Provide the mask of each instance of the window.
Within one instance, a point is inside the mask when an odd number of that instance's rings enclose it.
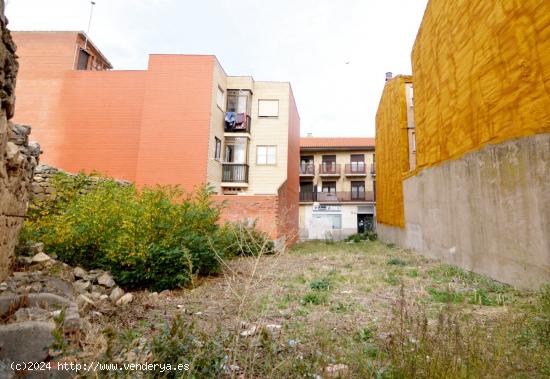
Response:
[[[259,100],[258,103],[258,117],[278,117],[279,113],[278,114],[279,108],[279,100]]]
[[[334,174],[337,172],[336,159],[336,155],[323,155],[322,158],[322,164],[321,173],[328,174]]]
[[[350,157],[350,168],[352,173],[356,173],[354,172],[360,173],[365,172],[365,161],[364,154],[352,154]]]
[[[90,56],[90,54],[85,51],[86,50],[80,49],[77,65],[77,70],[87,70],[88,68],[88,63]]]
[[[336,193],[336,183],[335,181],[331,181],[329,182],[322,182],[322,192],[327,193]]]
[[[247,138],[226,138],[225,157],[225,163],[230,163],[247,164]]]
[[[221,141],[219,138],[215,137],[215,152],[214,157],[216,160],[220,160],[221,156]]]
[[[218,86],[217,91],[217,105],[223,112],[224,106],[224,93],[223,89]]]
[[[251,101],[251,92],[248,90],[227,90],[227,111],[230,112],[240,113],[250,115]]]
[[[351,199],[354,200],[364,200],[365,198],[365,182],[361,181],[352,181],[351,184]]]
[[[260,165],[275,165],[276,163],[276,146],[258,146],[257,149],[257,164]]]
[[[314,163],[314,157],[312,156],[301,156],[300,169],[300,173],[304,175],[313,175],[315,174]]]
[[[327,224],[329,225],[331,229],[341,229],[342,227],[342,215],[338,214],[314,214],[311,218],[318,220],[323,220],[321,225]]]

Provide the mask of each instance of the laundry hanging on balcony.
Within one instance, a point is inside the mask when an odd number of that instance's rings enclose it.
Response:
[[[235,129],[246,129],[246,114],[244,113],[237,113],[236,118],[235,125]]]
[[[225,124],[226,130],[231,129],[232,129],[235,127],[237,118],[237,113],[235,112],[226,112],[225,117]]]

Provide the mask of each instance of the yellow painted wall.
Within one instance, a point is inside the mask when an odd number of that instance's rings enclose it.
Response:
[[[417,140],[417,162],[420,169],[459,157],[488,143],[497,143],[513,138],[539,133],[550,132],[550,0],[430,0],[412,52],[414,84],[416,136]],[[393,221],[396,216],[379,201],[379,212]],[[377,130],[377,150],[384,146],[384,135],[379,143]],[[382,172],[389,167],[380,167],[378,176],[389,175]],[[396,195],[395,199],[401,201],[401,197]]]
[[[398,76],[386,83],[378,109],[376,117],[376,162],[377,184],[376,188],[377,194],[377,222],[383,224],[404,227],[403,187],[402,186],[403,175],[409,171],[407,121],[407,109],[405,83],[410,83],[412,79],[408,76]]]

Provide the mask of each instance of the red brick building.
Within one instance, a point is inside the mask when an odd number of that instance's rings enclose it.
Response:
[[[18,79],[15,121],[33,126],[33,137],[41,143],[44,152],[41,161],[68,171],[98,171],[109,176],[132,181],[139,185],[179,185],[188,190],[207,183],[212,186],[219,200],[228,200],[225,219],[257,219],[260,227],[275,239],[293,242],[298,234],[298,207],[300,143],[299,138],[300,119],[289,82],[261,82],[249,77],[233,77],[226,74],[214,55],[151,55],[147,70],[111,70],[112,66],[83,32],[12,32],[18,48],[20,67]]]

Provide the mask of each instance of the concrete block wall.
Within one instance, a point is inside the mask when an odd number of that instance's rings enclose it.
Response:
[[[382,239],[462,267],[523,288],[538,289],[542,284],[550,282],[550,133],[510,140],[497,145],[491,145],[444,164],[424,170],[417,175],[404,180],[405,214],[406,224],[404,228],[381,224],[377,225],[377,232]]]

